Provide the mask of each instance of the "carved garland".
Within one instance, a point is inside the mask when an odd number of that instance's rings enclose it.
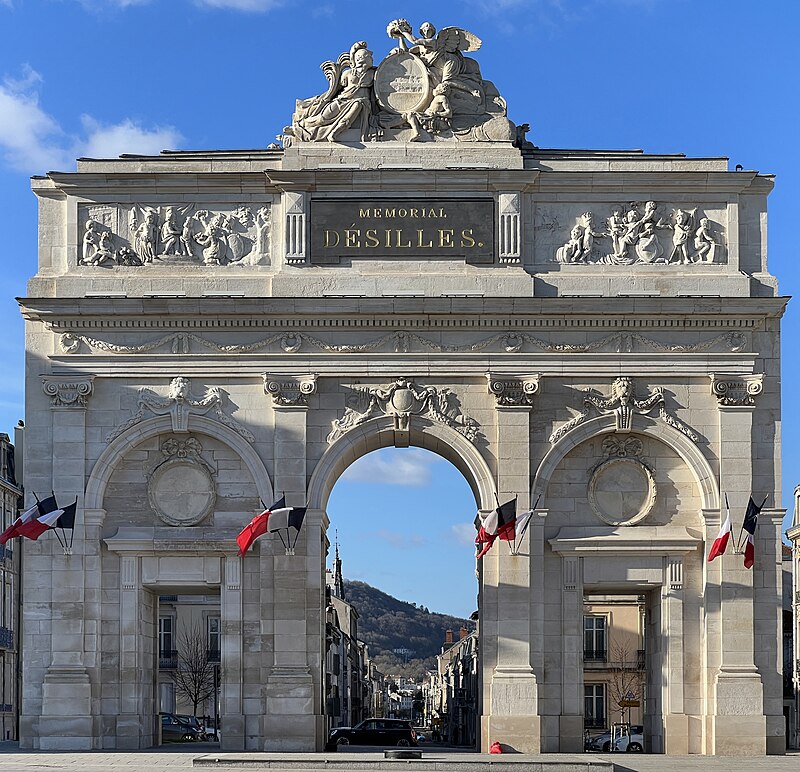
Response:
[[[631,432],[632,420],[635,414],[648,415],[655,407],[659,407],[658,418],[696,443],[699,438],[689,427],[667,412],[663,388],[658,387],[643,399],[635,399],[633,392],[633,380],[628,377],[620,377],[613,382],[610,397],[596,397],[590,388],[584,392],[583,408],[579,414],[553,432],[549,439],[550,444],[555,444],[571,430],[586,420],[592,408],[602,415],[614,415],[616,423],[615,431],[620,433]]]
[[[627,332],[615,333],[585,344],[553,343],[525,333],[511,332],[499,333],[471,344],[444,345],[414,333],[399,330],[363,344],[332,344],[308,334],[299,332],[281,332],[249,344],[225,345],[192,333],[174,333],[146,343],[134,345],[116,344],[74,332],[62,332],[59,343],[63,352],[69,354],[78,353],[82,344],[93,350],[114,354],[143,354],[168,346],[172,354],[191,354],[191,342],[223,354],[239,354],[256,352],[277,343],[285,353],[297,353],[305,343],[326,352],[346,354],[371,352],[388,345],[397,353],[408,353],[416,343],[420,348],[437,353],[478,353],[496,346],[506,353],[516,353],[524,349],[524,345],[549,353],[586,353],[608,348],[618,353],[632,353],[637,347],[664,353],[699,353],[724,345],[733,353],[743,351],[747,344],[747,337],[741,332],[728,332],[694,344],[665,344],[637,333]]]
[[[461,413],[457,399],[450,389],[417,386],[408,378],[398,378],[392,385],[382,388],[353,387],[346,401],[347,408],[341,418],[333,421],[333,427],[327,439],[330,445],[350,430],[379,414],[393,416],[396,431],[408,432],[410,416],[423,416],[451,427],[471,441],[477,436],[477,423]]]

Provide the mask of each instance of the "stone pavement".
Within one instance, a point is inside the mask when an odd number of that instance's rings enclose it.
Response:
[[[800,767],[800,753],[777,756],[750,758],[608,754],[550,754],[538,756],[514,755],[497,756],[457,753],[431,753],[425,748],[422,761],[392,761],[383,759],[382,753],[370,752],[339,754],[288,754],[224,753],[205,746],[176,746],[136,752],[20,752],[16,743],[0,743],[0,772],[150,772],[169,772],[219,769],[228,772],[243,772],[258,769],[269,769],[275,772],[352,772],[360,770],[402,770],[410,772],[438,772],[449,769],[460,772],[576,772],[661,772],[796,772]]]

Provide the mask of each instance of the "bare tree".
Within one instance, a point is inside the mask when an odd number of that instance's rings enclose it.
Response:
[[[206,636],[203,628],[200,624],[196,624],[183,630],[178,639],[178,649],[177,668],[172,673],[178,695],[193,706],[193,715],[197,715],[198,706],[213,696],[215,691],[215,663],[210,660]]]
[[[610,663],[611,676],[609,684],[610,697],[615,705],[619,706],[620,718],[624,718],[625,707],[621,703],[637,701],[641,704],[644,688],[644,674],[641,669],[639,653],[630,649],[628,646],[616,644],[610,647]]]

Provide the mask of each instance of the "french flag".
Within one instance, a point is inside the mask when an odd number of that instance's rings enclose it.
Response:
[[[730,511],[726,495],[726,518],[722,525],[718,535],[714,541],[708,556],[708,562],[710,562],[720,555],[724,554],[731,536],[731,522]]]
[[[744,517],[742,529],[747,532],[744,554],[744,567],[750,569],[754,564],[754,538],[755,532],[758,522],[758,515],[760,514],[762,507],[757,506],[751,497]]]

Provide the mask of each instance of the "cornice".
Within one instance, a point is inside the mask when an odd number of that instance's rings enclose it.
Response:
[[[546,298],[453,297],[449,298],[296,298],[292,297],[214,298],[207,297],[151,298],[16,298],[26,320],[48,322],[61,328],[68,327],[118,329],[135,328],[227,328],[326,327],[351,328],[400,326],[463,329],[510,327],[521,329],[530,328],[607,329],[636,328],[685,330],[716,327],[720,329],[754,328],[761,319],[782,317],[789,297],[713,298],[708,297]]]

